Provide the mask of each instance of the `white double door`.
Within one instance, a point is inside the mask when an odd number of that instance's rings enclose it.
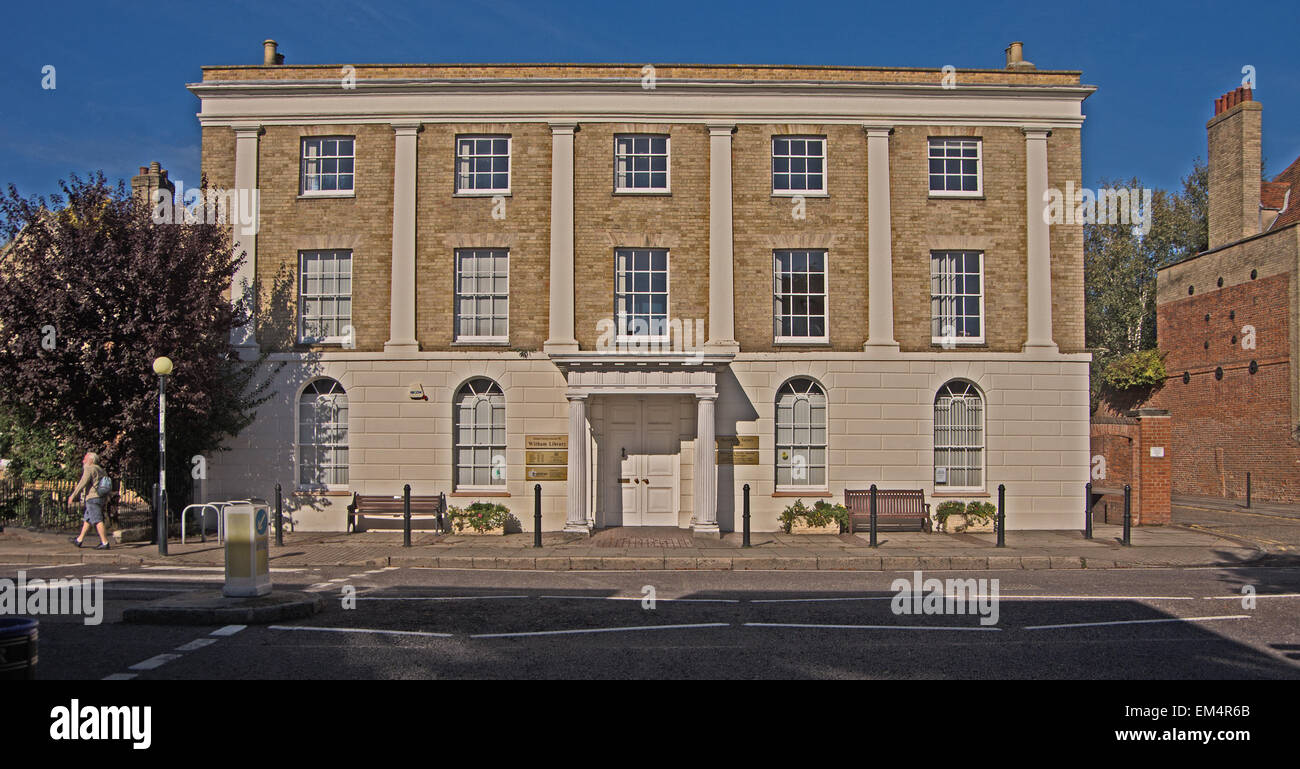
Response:
[[[602,497],[616,507],[604,514],[605,525],[642,526],[678,526],[680,447],[678,418],[680,405],[676,397],[619,396],[611,399],[605,415],[607,442],[611,456],[604,464],[604,478],[610,483]]]

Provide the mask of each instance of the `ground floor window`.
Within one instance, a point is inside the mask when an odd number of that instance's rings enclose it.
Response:
[[[503,392],[497,383],[489,379],[479,378],[465,383],[457,393],[454,407],[456,423],[454,448],[455,452],[456,485],[458,489],[504,485],[506,481],[505,466],[506,433],[505,424],[505,402]]]
[[[332,379],[318,379],[308,384],[299,396],[297,450],[300,488],[328,488],[346,486],[348,482],[348,396],[340,383]]]
[[[944,385],[937,393],[934,405],[934,460],[936,489],[982,489],[984,485],[984,413],[982,396],[972,383],[955,380]]]
[[[776,487],[825,488],[827,483],[826,471],[827,457],[827,400],[825,392],[817,382],[809,378],[796,378],[785,383],[778,391],[776,405]]]

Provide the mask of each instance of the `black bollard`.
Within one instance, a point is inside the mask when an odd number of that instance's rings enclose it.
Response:
[[[157,539],[158,549],[159,555],[168,556],[167,500],[165,491],[155,484],[155,493],[158,503],[156,515]]]
[[[439,504],[437,520],[437,529],[439,533],[444,533],[444,518],[447,508],[445,492],[441,492],[439,495]]]
[[[1005,484],[999,484],[998,491],[998,502],[997,521],[996,525],[997,531],[997,538],[996,547],[1000,548],[1005,547]]]
[[[405,484],[403,495],[403,508],[404,530],[403,547],[411,547],[411,518],[410,495],[411,488],[409,484]]]
[[[275,487],[276,513],[275,511],[276,541],[276,545],[282,548],[284,544],[283,535],[282,493],[281,483],[277,483]]]
[[[1251,494],[1252,490],[1251,477],[1251,472],[1246,472],[1246,499],[1245,506],[1247,509],[1251,508]]]
[[[750,516],[750,484],[744,484],[743,489],[743,541],[742,546],[746,548],[751,547],[750,527],[751,523]]]
[[[1122,541],[1123,545],[1127,546],[1131,544],[1131,485],[1125,484],[1124,489],[1123,537]]]
[[[872,547],[877,547],[877,488],[876,484],[872,484],[870,488],[869,523],[869,545]]]
[[[541,498],[541,487],[539,483],[534,485],[534,548],[542,548],[542,521]]]
[[[1085,506],[1084,529],[1084,535],[1085,539],[1092,539],[1093,535],[1092,530],[1092,524],[1091,503],[1092,485],[1089,481],[1085,487]]]

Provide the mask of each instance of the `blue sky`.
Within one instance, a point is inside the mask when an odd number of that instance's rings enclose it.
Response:
[[[289,63],[608,61],[638,63],[770,63],[992,68],[1004,66],[1004,48],[1011,40],[1025,41],[1025,57],[1043,68],[1082,70],[1084,82],[1100,89],[1084,103],[1084,185],[1097,186],[1101,179],[1137,176],[1148,185],[1173,188],[1205,149],[1205,128],[1215,97],[1241,84],[1243,66],[1253,65],[1264,113],[1264,156],[1270,177],[1300,154],[1300,81],[1293,68],[1295,6],[1293,2],[1148,2],[1026,3],[685,1],[636,2],[488,0],[373,2],[322,0],[226,0],[212,3],[67,0],[55,3],[9,2],[0,25],[0,183],[15,183],[24,194],[53,192],[60,177],[102,169],[111,179],[128,178],[138,166],[157,159],[187,186],[198,182],[199,144],[197,101],[184,86],[199,79],[202,64],[259,64],[263,38],[276,38]],[[42,67],[55,66],[56,89],[42,90]]]

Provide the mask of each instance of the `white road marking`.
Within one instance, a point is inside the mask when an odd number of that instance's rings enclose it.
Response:
[[[156,656],[130,666],[129,670],[143,671],[155,669],[169,662],[181,658],[181,654],[164,653]]]
[[[872,596],[868,597],[843,597],[809,598],[771,599],[752,599],[750,603],[784,603],[817,602],[858,601],[890,601],[895,598],[892,596]]]
[[[625,601],[645,601],[648,596],[574,596],[552,595],[541,595],[536,598],[543,599],[566,600],[602,600]],[[708,603],[741,603],[740,599],[717,599],[657,597],[652,600],[659,602],[685,602]]]
[[[1268,594],[1258,593],[1253,595],[1242,594],[1215,596],[1206,596],[1203,600],[1241,600],[1248,597],[1260,599],[1269,598],[1300,598],[1300,593],[1282,594]]]
[[[17,566],[21,571],[27,571],[84,566],[89,564],[84,564],[80,562],[69,562],[65,563],[51,565],[35,566],[23,564],[0,564],[0,566]]]
[[[1224,616],[1217,616],[1151,619],[1101,622],[1060,624],[1052,625],[1026,626],[1023,630],[1035,630],[1108,626],[1178,622],[1193,622],[1222,620],[1245,619],[1250,618],[1250,615],[1228,615]]]
[[[224,575],[214,574],[191,574],[183,576],[158,572],[140,574],[120,573],[111,573],[90,575],[90,578],[101,578],[109,581],[124,580],[166,582],[224,582]]]
[[[224,572],[225,567],[170,565],[143,565],[142,569],[154,571],[174,571],[197,572]],[[293,573],[306,571],[306,568],[273,567],[268,570],[272,573]]]
[[[1003,628],[982,626],[934,626],[912,625],[863,625],[829,624],[777,623],[768,623],[750,622],[743,625],[751,627],[822,629],[886,630],[914,630],[937,631],[999,631]]]
[[[183,652],[193,651],[217,643],[218,638],[207,637],[196,639],[176,648],[174,651]]]
[[[219,637],[226,637],[231,636],[247,628],[247,625],[228,625],[211,632],[209,635]]]
[[[530,597],[526,595],[499,595],[477,596],[450,596],[428,597],[374,597],[357,595],[357,600],[381,601],[456,601],[502,599],[524,599]]]
[[[346,633],[392,635],[430,637],[438,637],[451,638],[454,634],[419,631],[408,631],[360,628],[346,628],[311,626],[288,626],[270,625],[267,629],[285,631],[308,631]]]
[[[116,673],[107,676],[100,680],[110,681],[113,680],[130,680],[136,678],[138,674],[132,673]]]
[[[477,634],[469,636],[473,638],[498,638],[582,634],[617,632],[642,631],[730,627],[730,623],[698,623],[694,624],[686,624],[600,628],[591,628],[547,631]]]

